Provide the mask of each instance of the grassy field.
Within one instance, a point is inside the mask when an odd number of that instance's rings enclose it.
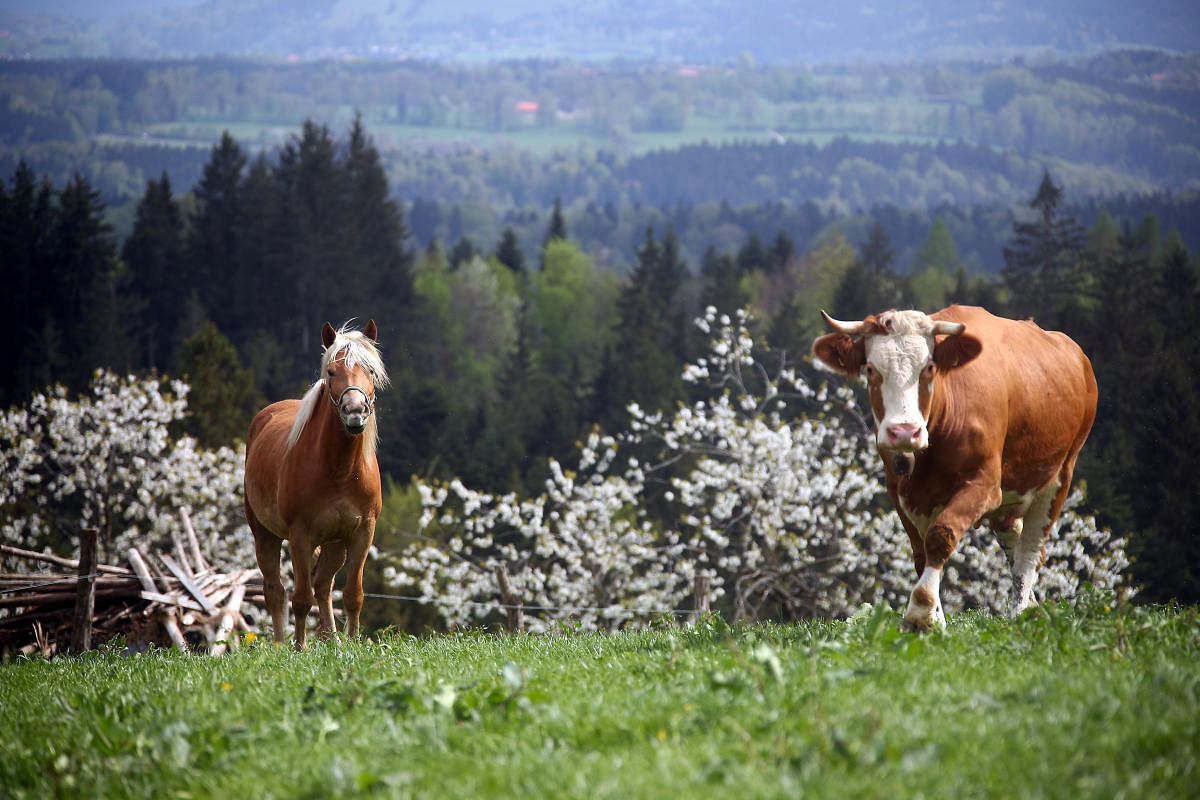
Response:
[[[687,630],[669,626],[619,634],[497,635],[474,633],[319,643],[302,654],[258,639],[219,659],[165,651],[123,656],[115,646],[80,658],[22,661],[0,666],[0,794],[6,797],[479,797],[691,798],[696,797],[1190,797],[1200,785],[1200,629],[1196,610],[1119,606],[1109,597],[1090,595],[1074,604],[1034,610],[1015,621],[968,613],[952,619],[947,633],[921,637],[896,633],[897,614],[884,607],[864,610],[849,622],[728,627],[715,617]]]

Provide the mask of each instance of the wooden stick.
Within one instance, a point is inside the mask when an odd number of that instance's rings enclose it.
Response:
[[[221,612],[220,621],[215,634],[211,653],[214,657],[221,655],[228,649],[237,648],[237,635],[234,631],[245,593],[245,585],[238,585],[234,590],[227,604]]]
[[[177,621],[175,609],[171,608],[164,608],[160,615],[160,620],[163,626],[166,630],[174,645],[186,652],[189,648]]]
[[[178,566],[182,567],[183,570],[190,579],[195,575],[196,571],[191,564],[184,546],[183,539],[178,529],[171,527],[171,533],[175,548],[176,555],[178,559]]]
[[[143,589],[148,592],[156,592],[157,588],[155,585],[148,566],[137,548],[130,548],[127,553],[127,559],[141,583]]]
[[[72,634],[69,652],[74,655],[79,655],[89,650],[91,645],[91,632],[95,603],[95,576],[94,571],[98,533],[94,528],[81,531],[80,543],[79,578],[72,627]]]
[[[180,513],[184,529],[187,535],[191,550],[192,558],[198,572],[203,573],[211,569],[201,551],[198,539],[186,508],[180,507]]]
[[[510,632],[518,632],[523,630],[523,608],[520,600],[513,590],[505,564],[499,564],[496,568],[495,572],[503,600],[506,606],[508,628]]]
[[[201,606],[194,601],[179,594],[164,594],[156,592],[142,591],[138,596],[143,599],[169,607],[173,607],[177,606],[192,611],[202,612],[205,610]]]
[[[29,607],[47,605],[68,605],[77,598],[78,589],[60,591],[17,594],[0,597],[0,608]],[[94,587],[94,596],[103,597],[137,597],[137,591],[124,586],[107,586],[105,587]]]
[[[0,544],[0,552],[26,559],[37,560],[77,569],[80,561],[49,554],[31,551],[5,544]],[[131,571],[126,568],[101,564],[95,565],[95,571],[109,574],[122,575],[132,575]]]
[[[173,560],[169,555],[159,553],[158,557],[179,580],[192,596],[200,605],[207,614],[212,615],[216,614],[217,610],[204,593],[195,583],[191,575],[187,574],[182,567]]]

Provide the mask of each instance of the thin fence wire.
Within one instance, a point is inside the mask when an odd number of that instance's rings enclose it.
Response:
[[[469,605],[478,607],[502,609],[522,609],[528,611],[542,611],[576,613],[606,613],[619,612],[635,614],[665,614],[698,615],[705,612],[698,609],[633,608],[622,606],[552,606],[542,605],[508,604],[496,601],[480,601],[467,600],[463,601],[455,601],[454,605]],[[380,599],[412,601],[427,605],[437,605],[439,601],[425,597],[372,593],[364,593],[364,597]]]
[[[18,593],[40,588],[66,583],[71,584],[76,584],[81,579],[88,580],[101,577],[102,573],[96,572],[89,575],[79,576],[72,576],[68,578],[61,578],[55,580],[4,589],[0,589],[0,595]]]

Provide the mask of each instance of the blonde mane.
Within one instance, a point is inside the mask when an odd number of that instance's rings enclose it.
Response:
[[[344,351],[344,361],[351,367],[361,364],[372,374],[376,391],[386,388],[390,382],[377,345],[360,331],[348,329],[348,321],[336,332],[334,341],[323,353],[320,370],[322,375],[307,391],[303,397],[284,449],[285,455],[292,449],[300,437],[323,395],[325,368]],[[369,457],[375,454],[378,444],[377,416],[373,413],[369,416],[364,433],[364,454]]]

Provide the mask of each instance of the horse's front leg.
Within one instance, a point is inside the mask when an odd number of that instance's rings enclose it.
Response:
[[[294,587],[292,597],[292,607],[295,624],[295,648],[302,651],[306,645],[306,632],[307,618],[313,604],[314,596],[312,585],[312,566],[313,550],[307,530],[293,526],[289,537],[294,577]]]
[[[375,522],[373,517],[367,516],[355,533],[347,552],[347,560],[348,566],[346,583],[343,592],[343,604],[347,619],[347,633],[350,637],[359,635],[360,627],[360,616],[364,597],[363,574],[367,557],[373,541]]]
[[[332,591],[335,575],[345,562],[347,553],[345,543],[338,541],[330,541],[321,546],[313,576],[313,580],[319,616],[318,637],[327,638],[335,628],[333,614]]]

